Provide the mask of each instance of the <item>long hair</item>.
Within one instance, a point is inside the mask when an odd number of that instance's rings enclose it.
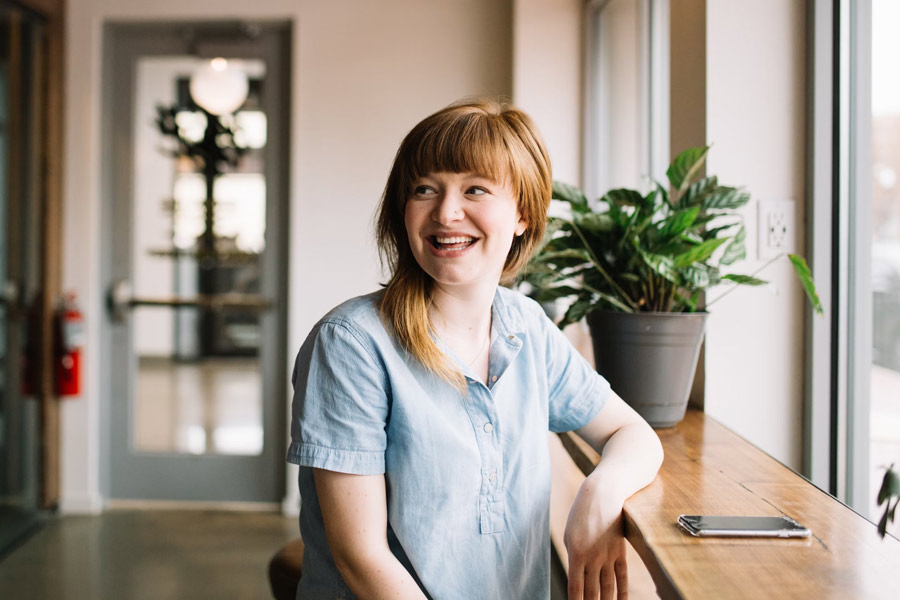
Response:
[[[453,104],[424,119],[404,138],[396,155],[379,207],[376,225],[376,236],[382,263],[391,275],[378,308],[381,315],[405,349],[418,359],[429,370],[461,389],[465,389],[465,379],[440,350],[432,338],[433,328],[428,315],[433,282],[417,263],[411,250],[405,224],[406,204],[418,179],[434,172],[477,173],[485,175],[496,181],[508,181],[517,200],[519,213],[527,226],[523,234],[514,238],[501,275],[501,283],[511,283],[543,236],[552,192],[552,177],[550,160],[540,133],[528,115],[512,106],[488,99],[476,99]]]

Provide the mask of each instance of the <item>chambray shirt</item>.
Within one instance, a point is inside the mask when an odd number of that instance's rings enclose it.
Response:
[[[294,394],[288,462],[298,464],[301,501],[300,530],[306,547],[297,599],[354,598],[336,568],[327,543],[311,468],[366,475],[385,474],[389,547],[431,599],[526,600],[549,599],[550,565],[549,511],[550,471],[548,432],[571,431],[587,424],[602,408],[609,394],[609,384],[592,369],[533,300],[499,286],[492,307],[492,335],[489,364],[489,386],[480,381],[470,367],[442,347],[467,377],[468,393],[464,394],[423,367],[400,346],[386,330],[377,309],[380,292],[349,300],[331,311],[313,329],[299,351],[293,375]]]

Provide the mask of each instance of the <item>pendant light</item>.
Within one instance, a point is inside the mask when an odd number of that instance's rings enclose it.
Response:
[[[226,59],[219,57],[206,62],[193,72],[190,79],[189,86],[191,97],[197,105],[213,115],[220,116],[233,113],[242,106],[247,98],[249,90],[248,77],[244,71],[229,64]]]

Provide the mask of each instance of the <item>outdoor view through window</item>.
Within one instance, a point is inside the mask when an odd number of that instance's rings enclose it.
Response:
[[[897,59],[900,55],[900,37],[895,33],[900,26],[900,3],[895,0],[874,0],[872,4],[872,66],[873,216],[872,262],[873,324],[873,364],[871,370],[870,457],[870,482],[871,494],[869,519],[878,520],[882,511],[876,509],[876,498],[886,465],[900,466],[900,80],[897,76]],[[895,521],[889,528],[896,536],[900,531],[900,522]]]

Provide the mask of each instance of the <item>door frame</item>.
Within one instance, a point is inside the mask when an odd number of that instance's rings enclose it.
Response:
[[[199,463],[207,465],[241,462],[241,476],[257,481],[258,493],[223,500],[231,502],[280,503],[284,495],[286,474],[282,459],[286,442],[286,410],[287,376],[284,370],[287,342],[288,223],[291,25],[289,21],[250,23],[260,34],[258,39],[239,48],[245,57],[265,59],[268,76],[262,106],[269,118],[268,137],[265,152],[266,198],[266,246],[261,259],[261,293],[274,300],[274,308],[261,316],[263,346],[259,349],[262,380],[264,447],[259,459],[264,469],[246,467],[240,457],[207,455],[189,458],[198,465],[192,473],[201,474],[209,471]],[[130,274],[118,272],[113,256],[131,256],[130,240],[125,236],[112,234],[118,224],[131,222],[134,61],[140,55],[191,55],[187,33],[192,31],[203,39],[193,47],[197,55],[219,55],[218,49],[236,46],[226,38],[248,23],[205,21],[166,23],[107,22],[104,26],[103,53],[101,183],[101,231],[111,232],[101,240],[101,280],[105,286]],[[123,358],[113,349],[131,346],[130,327],[115,323],[107,312],[101,324],[101,356],[111,357],[100,364],[100,432],[100,486],[103,497],[114,500],[215,502],[219,500],[201,497],[172,498],[145,490],[122,489],[114,471],[122,468],[114,449],[125,446],[131,425],[130,408],[125,411],[125,423],[113,423],[113,415],[122,412],[112,404],[120,398],[132,399],[131,377],[116,374],[132,369],[130,352]],[[162,464],[158,455],[133,456],[129,468],[153,470]],[[119,77],[122,72],[131,74],[124,80]]]
[[[43,131],[39,138],[41,146],[38,151],[42,161],[42,170],[39,184],[42,188],[36,200],[40,216],[41,248],[38,263],[42,292],[30,308],[34,315],[32,334],[35,338],[31,359],[36,367],[35,384],[35,397],[39,405],[40,433],[40,505],[43,509],[54,510],[59,506],[61,486],[60,431],[60,414],[58,398],[54,389],[53,317],[61,287],[63,159],[63,145],[65,63],[64,56],[65,0],[11,0],[10,2],[34,13],[44,19],[44,62],[46,70],[42,84],[44,94],[38,110],[42,113]]]

